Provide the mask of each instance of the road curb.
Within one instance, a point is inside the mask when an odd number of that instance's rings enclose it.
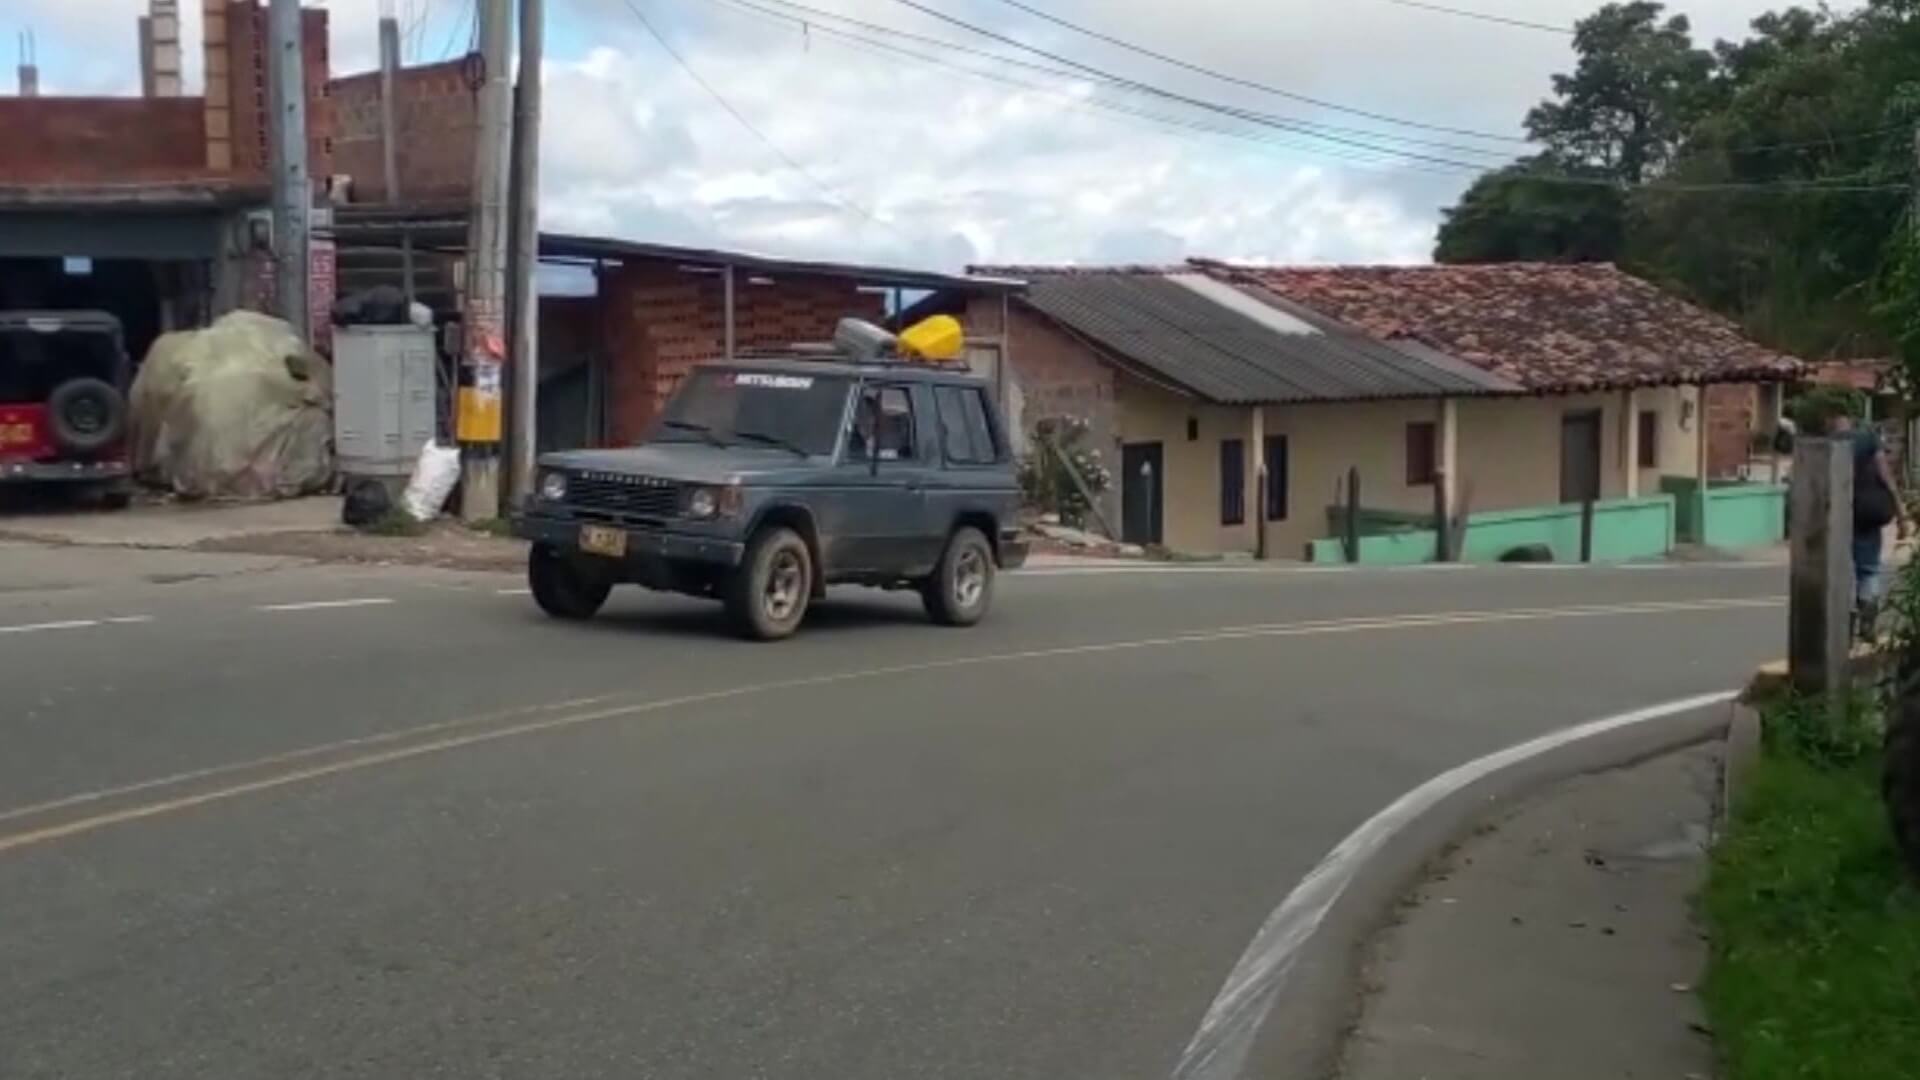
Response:
[[[1388,922],[1400,900],[1431,863],[1488,815],[1551,784],[1583,775],[1629,767],[1649,759],[1729,736],[1733,723],[1733,706],[1722,702],[1655,721],[1603,732],[1502,767],[1444,798],[1399,831],[1359,867],[1351,883],[1298,952],[1237,1076],[1277,1080],[1337,1076],[1342,1052],[1357,1016],[1364,949]]]

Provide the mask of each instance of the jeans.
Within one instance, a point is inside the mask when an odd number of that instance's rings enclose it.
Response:
[[[1878,603],[1881,591],[1883,530],[1875,529],[1870,532],[1856,533],[1852,541],[1852,557],[1855,585],[1854,596],[1856,608],[1869,607]]]

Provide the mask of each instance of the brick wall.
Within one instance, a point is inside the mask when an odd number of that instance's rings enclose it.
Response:
[[[205,179],[204,122],[200,98],[126,98],[0,97],[0,183],[45,185],[114,183]]]
[[[638,439],[694,364],[722,356],[724,345],[724,296],[720,275],[685,273],[664,262],[636,262],[606,271],[600,279],[604,340],[608,358],[608,440],[618,445]],[[783,277],[771,286],[749,285],[745,274],[738,275],[736,293],[736,339],[739,347],[774,347],[798,342],[828,340],[840,318],[851,316],[880,320],[885,311],[879,294],[859,292],[850,281],[827,278]]]
[[[1100,360],[1091,348],[1014,302],[1010,307],[1009,350],[1015,380],[1019,386],[1022,421],[1029,431],[1038,420],[1067,415],[1089,421],[1092,428],[1090,446],[1109,454],[1119,433],[1115,416],[1115,371]],[[972,303],[964,319],[969,335],[995,335],[998,330],[1002,302],[996,297],[982,297]]]
[[[418,201],[465,200],[470,192],[478,122],[476,93],[468,60],[463,58],[442,63],[400,69],[395,78],[396,165],[404,198]],[[386,202],[381,124],[380,77],[378,71],[335,79],[329,86],[335,122],[334,170],[354,177],[353,194],[355,202]]]
[[[1708,471],[1711,478],[1728,478],[1736,476],[1750,458],[1752,433],[1756,428],[1759,399],[1758,387],[1750,385],[1717,385],[1706,388],[1706,410],[1708,426]]]
[[[229,93],[232,110],[233,167],[220,173],[208,169],[205,101],[202,97],[122,98],[0,97],[0,183],[45,186],[220,181],[259,185],[267,179],[266,12],[262,5],[237,4],[228,11]],[[329,56],[327,11],[313,8],[303,10],[310,167],[317,188],[333,170],[334,119],[327,91]]]

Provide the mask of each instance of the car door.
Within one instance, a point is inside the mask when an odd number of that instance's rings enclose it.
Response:
[[[842,506],[839,534],[830,538],[829,560],[834,574],[903,574],[926,571],[915,543],[924,526],[925,500],[924,454],[912,387],[905,383],[870,381],[862,385],[845,438],[836,484]]]

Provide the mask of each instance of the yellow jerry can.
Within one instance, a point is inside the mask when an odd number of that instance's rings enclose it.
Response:
[[[963,326],[956,318],[946,315],[936,315],[919,322],[901,332],[898,337],[897,348],[903,355],[927,361],[946,362],[959,360],[963,356],[965,337]]]

